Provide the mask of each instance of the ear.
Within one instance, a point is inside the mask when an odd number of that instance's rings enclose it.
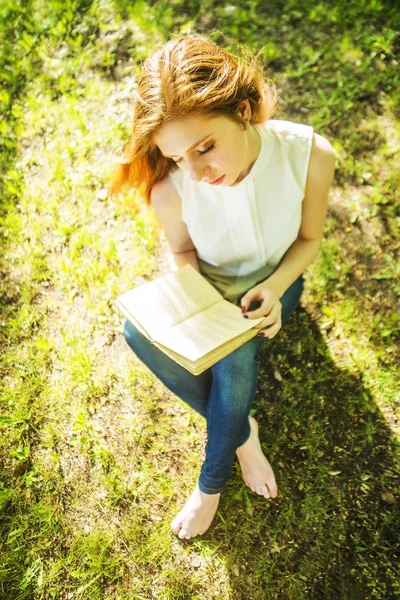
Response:
[[[251,109],[249,101],[247,100],[248,99],[241,101],[238,108],[238,111],[241,116],[245,122],[249,123],[251,118]]]

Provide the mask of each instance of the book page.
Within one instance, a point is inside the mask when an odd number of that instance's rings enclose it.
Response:
[[[167,330],[160,330],[152,335],[153,339],[177,353],[182,355],[190,360],[195,361],[214,349],[255,326],[265,318],[255,319],[244,319],[241,312],[240,308],[225,300],[222,300],[202,312]]]
[[[151,338],[162,329],[167,329],[176,325],[222,300],[222,296],[198,271],[188,264],[175,272],[167,274],[151,282],[142,285],[124,294],[117,299],[117,303],[128,317],[132,316],[147,331]]]

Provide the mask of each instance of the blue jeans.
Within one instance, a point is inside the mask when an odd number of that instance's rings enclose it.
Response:
[[[249,415],[256,392],[260,349],[266,340],[256,336],[198,376],[193,375],[153,345],[127,319],[124,326],[124,335],[127,343],[137,356],[154,374],[168,388],[207,420],[207,441],[205,451],[205,459],[202,466],[198,482],[200,491],[209,494],[215,494],[222,491],[230,475],[237,448],[244,444],[250,435]],[[282,304],[282,323],[286,322],[298,305],[303,289],[303,280],[302,275],[290,286],[280,300]]]

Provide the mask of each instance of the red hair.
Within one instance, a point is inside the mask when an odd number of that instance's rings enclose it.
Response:
[[[132,136],[124,148],[124,159],[118,167],[112,186],[112,194],[117,195],[130,187],[150,205],[150,192],[153,185],[162,179],[176,165],[173,161],[164,157],[152,139],[155,130],[166,121],[192,114],[223,115],[243,124],[243,120],[238,113],[240,102],[248,99],[251,109],[251,123],[261,123],[271,118],[276,109],[278,100],[275,85],[265,81],[262,67],[258,59],[247,50],[242,50],[242,56],[238,59],[203,36],[190,34],[176,37],[157,49],[145,62],[138,81],[134,109]]]

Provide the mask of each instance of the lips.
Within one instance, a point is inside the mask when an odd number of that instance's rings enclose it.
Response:
[[[211,186],[212,185],[220,185],[223,181],[225,177],[225,175],[224,175],[219,178],[211,182],[209,182]]]

